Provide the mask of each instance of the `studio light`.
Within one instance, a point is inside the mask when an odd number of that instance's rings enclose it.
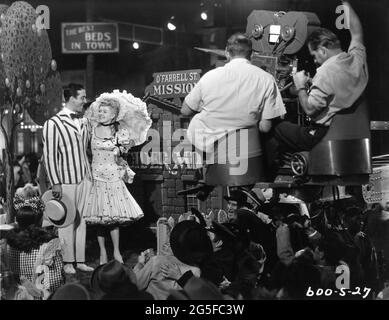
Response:
[[[173,15],[169,20],[167,24],[167,28],[171,31],[172,31],[176,30],[176,26],[174,22],[175,18]]]

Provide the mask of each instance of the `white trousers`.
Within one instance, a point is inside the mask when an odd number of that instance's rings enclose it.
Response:
[[[63,258],[64,263],[73,263],[71,262],[84,263],[85,261],[85,254],[86,232],[86,225],[81,213],[77,210],[76,215],[75,222],[66,227],[58,229],[58,234],[60,239],[63,239],[64,243],[64,247]],[[79,196],[83,186],[84,180],[77,185],[65,185],[69,188],[70,187],[74,188],[74,192],[71,192],[71,195],[74,199],[77,208],[78,206]]]

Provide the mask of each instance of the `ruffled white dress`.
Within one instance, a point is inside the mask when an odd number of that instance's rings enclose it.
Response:
[[[125,176],[133,171],[118,164],[116,152],[117,148],[115,145],[116,138],[101,138],[96,135],[94,130],[92,130],[92,138],[91,142],[92,156],[92,168],[93,182],[89,183],[84,183],[84,188],[81,192],[78,208],[87,224],[111,225],[116,224],[126,224],[139,219],[144,216],[143,211],[128,190],[123,180]]]

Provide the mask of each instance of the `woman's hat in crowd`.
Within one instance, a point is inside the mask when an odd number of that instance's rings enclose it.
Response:
[[[169,300],[224,300],[222,295],[216,286],[212,283],[201,278],[193,277],[188,280],[188,281],[185,285],[183,290],[170,290]]]
[[[45,204],[44,218],[53,225],[58,228],[63,228],[73,223],[76,217],[75,192],[74,186],[70,186],[62,185],[62,198],[59,200],[54,198],[51,190],[46,191],[42,196],[42,199]]]
[[[175,226],[170,234],[170,246],[174,256],[182,262],[189,265],[199,265],[205,257],[213,253],[211,240],[208,236],[206,229],[198,223],[192,220],[187,220],[179,223]]]
[[[124,286],[128,287],[133,286],[134,292],[137,292],[137,281],[135,273],[131,269],[125,265],[121,263],[116,260],[113,260],[105,264],[101,265],[94,270],[91,277],[91,286],[93,290],[97,293],[103,293],[108,294],[120,289]]]
[[[29,199],[30,198],[39,196],[39,188],[34,186],[30,183],[26,183],[24,187],[20,187],[16,189],[15,194],[25,199]]]

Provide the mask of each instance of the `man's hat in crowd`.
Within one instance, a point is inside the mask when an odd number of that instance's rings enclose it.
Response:
[[[48,299],[49,300],[91,300],[90,294],[89,293],[86,288],[79,284],[75,283],[67,283],[56,290]]]
[[[214,284],[204,279],[196,277],[191,277],[185,285],[183,290],[170,290],[170,294],[169,299],[172,300],[224,300],[223,296],[218,289]]]
[[[224,199],[227,201],[236,201],[238,204],[243,205],[247,204],[247,196],[246,194],[239,190],[234,190],[230,192],[230,196],[224,196]]]
[[[189,265],[198,265],[202,262],[204,258],[212,254],[213,251],[212,244],[205,228],[198,223],[192,220],[186,220],[177,224],[170,233],[170,246],[175,257],[182,262]]]
[[[231,231],[229,227],[227,227],[226,223],[221,224],[215,221],[212,221],[212,225],[210,229],[208,230],[210,231],[217,235],[221,238],[225,240],[236,240],[237,236],[233,231]]]
[[[42,199],[45,204],[45,210],[43,214],[45,219],[53,225],[58,228],[63,228],[73,223],[76,217],[76,207],[74,199],[75,199],[75,190],[74,186],[62,185],[62,198],[59,200],[54,198],[51,190],[46,191],[42,196]]]
[[[105,264],[98,266],[93,272],[91,278],[91,286],[93,290],[97,293],[111,293],[116,290],[124,286],[135,286],[133,291],[137,290],[136,286],[137,282],[136,275],[130,268],[116,260],[113,260]]]

